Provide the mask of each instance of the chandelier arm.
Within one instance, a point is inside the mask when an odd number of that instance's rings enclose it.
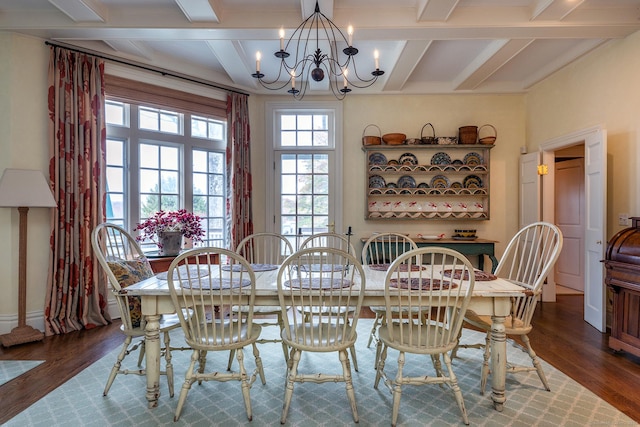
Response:
[[[287,90],[296,99],[302,99],[310,87],[309,78],[319,82],[325,78],[325,70],[329,81],[329,86],[333,95],[341,101],[350,90],[349,86],[356,88],[365,88],[372,85],[384,71],[376,69],[371,73],[373,77],[369,78],[362,78],[358,73],[354,56],[358,53],[358,49],[353,47],[343,32],[320,9],[317,0],[314,12],[300,23],[284,46],[274,54],[281,61],[277,77],[271,81],[264,80],[264,74],[260,73],[258,65],[256,72],[252,74],[264,88],[271,90],[280,90],[291,85],[291,89]],[[321,26],[328,44],[328,51],[324,53],[320,47],[320,32]],[[348,47],[341,51],[337,48],[339,43],[344,43]],[[342,52],[346,57],[343,63],[339,60]],[[315,50],[313,50],[313,43],[312,36],[315,32]],[[282,83],[283,72],[289,77]],[[289,50],[295,46],[295,56]],[[348,79],[346,71],[351,68]],[[293,62],[286,62],[289,57]]]

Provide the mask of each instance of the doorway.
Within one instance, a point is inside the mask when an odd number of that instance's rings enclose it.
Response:
[[[584,186],[584,143],[575,146],[555,151],[555,222],[563,234],[564,240],[563,248],[554,268],[554,273],[556,288],[556,295],[582,295],[584,291],[584,239],[585,223]]]
[[[540,151],[543,164],[550,165],[555,164],[555,153],[560,150],[580,145],[584,145],[584,204],[585,208],[583,265],[584,277],[584,320],[601,332],[606,332],[606,323],[605,294],[603,285],[604,277],[604,268],[601,261],[604,257],[606,238],[606,197],[607,137],[606,130],[601,126],[595,126],[553,139],[540,144]],[[555,211],[555,167],[549,167],[549,172],[542,180],[541,190],[542,196],[541,219],[556,224]],[[542,301],[556,301],[555,272],[550,273],[547,280],[555,285],[543,287]]]

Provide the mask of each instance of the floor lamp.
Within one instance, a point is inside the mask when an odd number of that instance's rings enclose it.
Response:
[[[8,334],[0,335],[0,343],[5,347],[42,340],[44,336],[43,332],[26,325],[26,299],[27,247],[27,214],[30,207],[57,207],[55,200],[42,172],[38,170],[12,169],[5,169],[0,180],[0,207],[17,207],[19,214],[19,259],[18,282],[18,325]]]

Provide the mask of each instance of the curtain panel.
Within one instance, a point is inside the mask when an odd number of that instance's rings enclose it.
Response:
[[[248,96],[240,94],[233,93],[228,95],[227,110],[227,115],[229,135],[226,157],[227,165],[227,228],[229,247],[236,248],[239,242],[245,237],[253,233],[252,206],[251,200],[252,192],[252,183],[250,153],[250,134],[248,104]]]
[[[47,335],[58,334],[107,324],[110,320],[107,308],[108,296],[107,284],[92,251],[90,239],[92,230],[105,219],[105,160],[106,134],[104,104],[104,61],[89,55],[51,46],[48,75],[49,139],[50,156],[49,176],[58,208],[52,216],[50,243],[51,247],[45,307],[45,327]]]

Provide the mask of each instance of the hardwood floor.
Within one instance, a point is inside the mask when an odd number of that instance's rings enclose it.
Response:
[[[624,353],[615,353],[607,347],[608,335],[602,334],[583,321],[583,297],[579,295],[560,295],[557,303],[543,303],[539,305],[534,318],[534,329],[529,336],[539,356],[635,420],[640,423],[640,404],[637,399],[637,389],[640,382],[640,358]],[[23,410],[109,352],[123,343],[123,337],[119,331],[119,321],[108,326],[46,338],[43,342],[31,343],[8,348],[0,347],[0,360],[46,360],[42,364],[0,387],[0,400],[2,408],[0,412],[0,424],[4,423]],[[366,309],[361,316],[370,318],[373,314]]]

